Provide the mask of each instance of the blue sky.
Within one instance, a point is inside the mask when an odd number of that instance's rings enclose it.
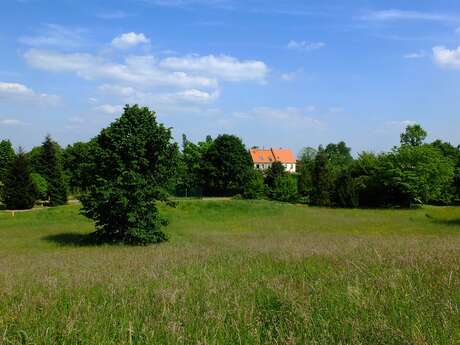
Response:
[[[159,120],[172,127],[177,141],[184,132],[191,140],[202,140],[207,134],[231,133],[240,136],[247,145],[290,147],[297,152],[303,147],[345,140],[355,153],[364,150],[376,151],[387,150],[398,143],[399,134],[407,124],[418,122],[429,131],[430,139],[439,138],[460,144],[460,3],[456,1],[391,1],[351,0],[347,1],[173,0],[66,0],[56,1],[34,0],[2,0],[0,6],[0,138],[8,138],[17,146],[31,147],[39,144],[48,132],[63,145],[91,138],[118,116],[124,104],[139,103],[157,111]]]

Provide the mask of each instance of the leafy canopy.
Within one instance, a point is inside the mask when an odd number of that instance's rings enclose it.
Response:
[[[200,170],[201,179],[205,194],[219,196],[230,196],[243,193],[244,187],[249,180],[251,171],[253,167],[249,153],[246,149],[240,138],[233,135],[224,134],[217,137],[209,146],[202,156],[202,164]]]
[[[413,124],[415,125],[411,125],[407,126],[405,132],[400,135],[400,137],[401,145],[416,146],[421,146],[426,138],[427,136],[427,132],[418,124]]]

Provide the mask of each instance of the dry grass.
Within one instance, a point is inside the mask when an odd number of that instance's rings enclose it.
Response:
[[[82,234],[92,230],[92,224],[78,214],[78,205],[15,215],[0,214],[0,344],[451,344],[460,343],[459,305],[460,301],[460,208],[428,208],[412,211],[384,210],[330,210],[263,202],[228,201],[216,202],[187,201],[180,203],[176,209],[164,209],[171,221],[169,243],[150,247],[86,246],[81,244]]]

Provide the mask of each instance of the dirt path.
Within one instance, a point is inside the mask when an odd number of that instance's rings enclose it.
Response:
[[[13,216],[17,213],[21,213],[38,211],[48,209],[51,207],[37,206],[31,209],[21,210],[4,210],[0,211],[0,215],[2,213],[9,213]],[[62,206],[70,206],[75,205],[80,203],[79,200],[75,199],[70,199],[72,200],[68,200],[67,204]]]

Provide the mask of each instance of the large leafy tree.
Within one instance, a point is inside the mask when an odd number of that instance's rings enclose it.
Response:
[[[353,159],[351,155],[351,148],[348,147],[345,142],[342,141],[336,144],[331,143],[326,146],[325,151],[328,156],[332,169],[337,172],[343,168],[348,166],[352,163]]]
[[[95,221],[97,230],[95,234],[98,240],[105,242],[120,242],[132,244],[145,244],[161,242],[168,239],[162,228],[168,223],[159,213],[157,206],[158,201],[167,201],[167,196],[165,188],[176,173],[178,157],[178,145],[172,142],[171,129],[157,122],[155,114],[147,108],[135,106],[125,106],[123,115],[108,127],[100,132],[90,149],[91,164],[87,165],[85,174],[92,176],[81,199],[83,206],[82,213]]]
[[[51,207],[65,204],[67,201],[67,188],[63,171],[60,148],[58,144],[51,139],[50,135],[47,135],[39,151],[38,160],[36,164],[36,172],[40,174],[47,181],[48,189],[48,196]]]
[[[400,135],[400,137],[401,145],[414,146],[421,146],[426,138],[427,136],[427,132],[418,124],[413,124],[415,125],[411,125],[407,126],[405,132]]]
[[[211,145],[213,141],[211,137],[207,136],[205,141],[199,142],[196,144],[187,139],[184,133],[182,140],[182,149],[180,163],[180,171],[177,182],[178,191],[179,195],[190,196],[200,196],[202,193],[201,189],[202,183],[200,171],[201,167],[202,157]]]
[[[444,157],[448,159],[453,163],[455,167],[454,186],[454,200],[457,204],[460,199],[460,147],[454,147],[450,142],[444,142],[440,140],[436,140],[429,145],[438,150]]]
[[[249,181],[253,167],[249,153],[240,139],[233,135],[224,134],[217,137],[202,156],[202,165],[200,169],[200,173],[204,191],[206,195],[223,196],[230,196],[243,193],[246,184]]]
[[[390,181],[393,185],[397,186],[404,198],[401,202],[402,205],[409,206],[415,202],[442,204],[447,204],[451,202],[453,198],[453,185],[455,169],[454,163],[442,155],[439,150],[433,148],[428,145],[416,146],[409,146],[403,145],[389,155],[392,175]]]
[[[35,202],[35,197],[36,193],[33,182],[31,178],[31,168],[27,156],[20,150],[18,154],[9,164],[4,182],[4,189],[3,191],[4,201],[8,209],[28,209],[32,208]]]
[[[350,187],[353,188],[353,194],[349,194],[349,198],[343,199],[339,191],[339,206],[341,203],[354,207],[358,206],[363,207],[381,207],[390,205],[391,203],[388,199],[394,194],[393,190],[388,186],[384,186],[383,181],[388,179],[391,174],[391,167],[386,163],[387,159],[387,154],[381,154],[377,155],[373,153],[366,152],[362,152],[350,167],[349,176],[340,177],[346,181],[345,182],[353,184]],[[347,184],[345,188],[349,187]],[[357,201],[353,198],[356,197]],[[350,182],[350,176],[352,179]]]
[[[386,207],[391,206],[410,207],[411,205],[423,203],[448,204],[455,198],[453,185],[454,173],[454,165],[452,161],[446,158],[436,149],[428,145],[416,146],[403,145],[389,153],[377,155],[363,153],[353,166],[352,174],[356,176],[354,182],[358,183],[359,201],[359,206]]]

